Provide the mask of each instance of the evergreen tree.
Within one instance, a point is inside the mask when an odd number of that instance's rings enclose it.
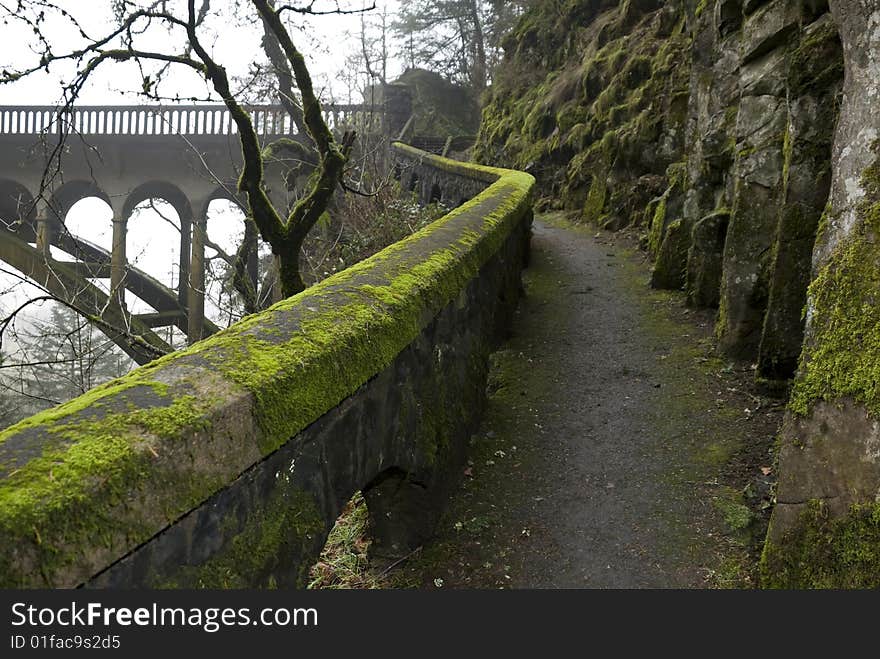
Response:
[[[97,385],[123,375],[134,365],[131,359],[97,329],[68,307],[57,303],[52,307],[48,319],[35,321],[30,329],[16,332],[17,352],[4,357],[0,390],[6,407],[12,407],[7,417],[0,417],[0,423],[10,423],[29,414],[76,397]]]
[[[532,0],[517,0],[504,2],[497,0],[414,0],[403,6],[393,27],[402,44],[401,56],[410,68],[420,66],[441,74],[451,81],[470,88],[477,93],[483,92],[489,81],[491,70],[499,55],[501,38],[513,25],[515,20]]]

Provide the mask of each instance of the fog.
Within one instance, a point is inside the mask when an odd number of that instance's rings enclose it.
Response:
[[[352,97],[352,71],[346,71],[346,58],[360,51],[360,14],[307,16],[287,12],[288,27],[295,44],[305,56],[319,97],[324,101],[357,102],[361,99]],[[129,220],[127,248],[129,262],[171,288],[178,286],[179,231],[161,216],[176,221],[176,214],[167,203],[155,201],[161,215],[141,206]],[[235,11],[235,0],[214,0],[212,6],[220,11],[205,23],[203,41],[213,57],[227,69],[235,91],[247,85],[251,63],[266,60],[260,45],[261,28]],[[76,100],[79,105],[108,105],[156,103],[142,94],[143,73],[155,76],[162,66],[155,63],[106,62],[89,79]],[[60,103],[64,83],[76,75],[76,62],[56,62],[46,71],[41,70],[12,83],[0,84],[0,105],[47,105]],[[78,201],[65,218],[66,227],[71,233],[107,249],[111,247],[112,213],[107,203],[94,197]],[[9,20],[0,26],[0,42],[17,46],[4,48],[0,58],[0,68],[17,71],[38,61],[40,43],[31,25]],[[158,89],[161,97],[170,103],[179,97],[187,102],[219,102],[219,97],[202,78],[186,66],[169,67]],[[54,4],[75,16],[84,34],[93,38],[108,33],[115,24],[109,0],[58,0]],[[228,252],[235,250],[242,232],[241,212],[226,202],[213,202],[209,210],[208,231],[210,239]],[[50,12],[39,30],[57,55],[73,51],[88,43],[69,22]],[[40,290],[0,271],[0,319]],[[159,26],[153,26],[138,36],[140,48],[166,52],[182,52],[184,41]],[[26,324],[35,317],[45,318],[52,303],[29,306],[16,322]],[[212,300],[216,291],[208,290],[205,314],[223,324],[225,315]],[[135,314],[149,310],[136,298],[127,293],[128,306]],[[2,345],[5,355],[15,355],[16,345],[11,336],[6,336]],[[337,5],[336,1],[313,2],[315,11],[332,11]],[[372,6],[372,1],[339,2],[340,7],[350,9]],[[402,69],[394,60],[389,62],[390,78]],[[390,0],[383,5],[392,12],[398,3]],[[375,20],[376,11],[365,13],[367,23]],[[184,2],[169,2],[172,7],[186,7]],[[108,280],[93,281],[105,289]],[[216,254],[208,248],[206,257]]]

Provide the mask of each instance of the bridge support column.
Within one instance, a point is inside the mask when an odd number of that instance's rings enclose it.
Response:
[[[38,217],[36,223],[36,244],[38,249],[47,257],[50,255],[50,248],[52,241],[52,232],[51,225],[45,217]]]
[[[205,268],[204,252],[207,220],[206,215],[202,214],[192,225],[192,237],[188,299],[188,338],[190,345],[203,337],[204,320]]]
[[[52,241],[52,224],[50,220],[51,211],[48,205],[45,201],[39,201],[37,208],[37,214],[35,224],[36,246],[47,258],[50,254],[50,248]]]
[[[178,284],[178,300],[182,307],[188,307],[188,297],[190,273],[191,242],[193,222],[191,217],[180,217],[181,224],[179,273]]]
[[[110,278],[111,304],[120,309],[125,309],[125,291],[124,282],[127,265],[126,247],[127,231],[127,217],[114,211],[113,224],[111,257]]]

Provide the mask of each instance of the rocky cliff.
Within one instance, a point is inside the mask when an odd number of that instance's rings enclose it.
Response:
[[[476,153],[478,159],[527,170],[538,176],[545,208],[562,208],[611,230],[636,227],[655,262],[652,286],[685,290],[691,306],[718,308],[716,331],[720,351],[731,357],[753,361],[760,382],[780,388],[795,375],[793,393],[780,443],[780,485],[764,561],[766,585],[880,585],[880,340],[880,41],[880,0],[555,0],[536,3],[505,41],[505,62],[487,98]]]

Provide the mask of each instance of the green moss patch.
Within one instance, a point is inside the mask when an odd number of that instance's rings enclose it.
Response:
[[[792,530],[786,534],[778,544],[767,542],[761,562],[762,587],[769,588],[880,588],[880,504],[854,505],[846,516],[833,518],[824,503],[815,500],[810,502]]]
[[[658,3],[600,3],[575,0],[565,3],[540,3],[524,15],[504,46],[507,56],[485,102],[481,127],[474,153],[476,158],[534,172],[542,185],[541,207],[582,211],[582,221],[603,224],[610,219],[619,227],[635,221],[635,208],[642,205],[628,190],[645,188],[639,182],[643,175],[661,176],[669,164],[680,157],[659,156],[656,144],[665,136],[674,140],[682,134],[688,101],[690,36],[685,32],[682,10]],[[560,45],[559,34],[568,35]]]
[[[848,396],[864,404],[872,415],[880,417],[880,185],[880,158],[864,173],[862,184],[868,194],[858,210],[859,222],[835,249],[809,288],[808,294],[812,309],[811,332],[802,356],[801,373],[795,385],[789,409],[800,415],[806,415],[816,400],[829,401]]]
[[[250,516],[244,525],[227,545],[214,557],[202,565],[189,567],[180,570],[174,581],[158,582],[154,586],[166,588],[248,588],[259,587],[270,588],[278,586],[279,576],[287,580],[292,575],[282,574],[295,557],[313,554],[316,547],[320,547],[326,536],[325,522],[310,494],[297,491],[277,492]],[[302,563],[298,574],[293,575],[292,582],[299,586],[305,586],[309,565]],[[228,520],[230,524],[236,524],[235,520]]]

